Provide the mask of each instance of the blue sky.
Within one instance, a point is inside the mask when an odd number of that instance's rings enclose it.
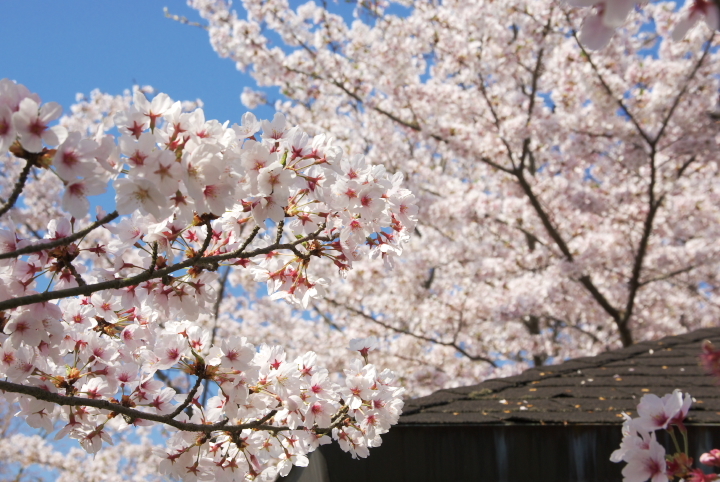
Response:
[[[163,7],[167,6],[172,13],[200,20],[196,13],[179,0],[125,0],[119,1],[67,0],[0,1],[0,18],[4,19],[0,33],[0,78],[7,77],[25,85],[45,101],[57,101],[66,109],[74,102],[76,92],[88,93],[95,88],[116,95],[135,84],[150,85],[177,100],[203,99],[207,119],[238,121],[246,110],[238,98],[245,85],[252,85],[252,78],[238,71],[232,61],[219,58],[211,48],[206,31],[170,20],[164,16]]]

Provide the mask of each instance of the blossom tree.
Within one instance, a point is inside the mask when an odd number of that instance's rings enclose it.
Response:
[[[83,479],[110,466],[118,466],[118,481],[130,474],[137,480],[164,474],[185,480],[271,480],[309,462],[307,454],[333,438],[355,457],[365,457],[400,415],[403,391],[392,371],[379,369],[368,360],[378,343],[371,336],[351,341],[343,377],[329,372],[312,350],[291,358],[280,345],[253,346],[240,328],[210,323],[219,319],[223,292],[230,270],[248,271],[277,298],[305,307],[331,282],[319,276],[314,266],[326,263],[347,272],[363,256],[378,256],[391,263],[414,227],[413,196],[402,185],[402,175],[390,175],[383,166],[368,165],[362,156],[346,157],[330,136],[310,136],[278,114],[268,122],[246,113],[238,126],[207,119],[196,104],[175,102],[162,92],[149,100],[141,89],[116,97],[99,94],[74,106],[70,115],[59,120],[62,109],[19,84],[4,78],[0,83],[0,148],[3,158],[3,191],[0,207],[0,391],[28,426],[77,440],[86,453],[95,454],[106,444],[120,443],[115,451],[83,467]],[[19,433],[4,437],[0,447],[4,462],[60,469],[68,480],[79,480],[72,460],[84,460],[77,449],[66,456],[52,450],[44,439]],[[103,193],[110,184],[117,208],[90,214],[91,197]],[[170,429],[165,446],[151,448],[151,426]],[[376,196],[371,207],[361,202],[366,193]],[[360,197],[346,195],[355,189]]]
[[[0,150],[4,159],[0,184],[0,390],[28,425],[75,439],[91,455],[115,440],[119,448],[106,464],[154,456],[162,473],[185,479],[271,479],[307,462],[306,454],[332,438],[355,456],[364,457],[399,415],[403,385],[412,395],[480,379],[713,323],[718,314],[717,181],[717,2],[692,0],[678,11],[673,3],[653,2],[638,8],[637,1],[361,1],[350,24],[330,6],[310,2],[296,8],[284,0],[243,0],[237,12],[224,0],[191,0],[218,54],[251,71],[260,87],[275,87],[286,99],[274,103],[280,114],[264,122],[247,113],[238,125],[206,120],[199,103],[179,103],[143,88],[117,97],[95,92],[60,119],[61,108],[11,80],[0,80]],[[15,450],[7,437],[0,445],[6,460],[74,470],[34,438],[37,455]],[[173,431],[166,445],[149,450],[148,430],[162,425]],[[92,199],[110,186],[116,205],[110,212],[92,208]],[[267,101],[269,93],[247,89],[240,98],[250,108]],[[397,367],[401,378],[368,362]]]
[[[284,0],[244,0],[233,7],[224,0],[191,0],[218,54],[249,70],[264,91],[245,90],[241,98],[252,108],[277,90],[282,94],[275,107],[313,132],[331,132],[347,152],[366,155],[373,163],[401,172],[418,199],[419,220],[400,268],[388,274],[382,264],[365,259],[303,312],[260,300],[237,300],[234,316],[272,340],[276,329],[293,330],[294,347],[303,349],[314,341],[307,334],[325,328],[328,339],[377,335],[384,348],[379,356],[398,368],[410,393],[423,393],[452,385],[472,384],[484,378],[717,323],[718,313],[718,154],[717,129],[718,55],[712,21],[715,3],[689,0],[679,11],[673,3],[653,2],[641,6],[632,1],[435,1],[358,2],[351,22],[324,3],[309,2],[295,8]],[[598,17],[607,31],[598,39],[591,28]],[[231,281],[246,287],[253,280],[246,271]]]

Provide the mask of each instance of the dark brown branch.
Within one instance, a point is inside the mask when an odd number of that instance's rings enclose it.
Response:
[[[654,141],[642,128],[639,123],[632,114],[621,99],[614,95],[611,88],[607,83],[589,54],[579,40],[576,30],[572,28],[572,35],[580,49],[583,55],[595,73],[603,88],[610,98],[614,100],[622,111],[626,114],[635,127],[639,134],[649,145],[653,145]],[[572,26],[572,23],[567,12],[566,17],[569,24]]]
[[[526,126],[530,124],[535,104],[535,100],[538,89],[538,83],[539,79],[542,74],[542,61],[544,53],[544,48],[540,48],[535,66],[532,72],[531,91],[529,94],[529,103],[526,124]],[[554,8],[551,7],[547,22],[543,28],[542,39],[544,40],[551,30]]]
[[[64,264],[73,276],[79,286],[87,286],[87,284],[72,263],[72,262],[69,261]]]
[[[61,406],[86,406],[108,411],[123,415],[133,419],[142,419],[161,423],[185,431],[211,433],[215,431],[232,432],[238,432],[248,429],[255,429],[275,432],[291,430],[289,427],[266,425],[264,424],[276,414],[272,411],[264,417],[258,420],[244,424],[228,425],[229,419],[213,424],[198,424],[178,421],[169,416],[145,412],[101,399],[94,399],[72,396],[65,396],[58,393],[53,393],[41,388],[4,381],[0,381],[0,390],[8,392],[26,395]]]
[[[575,259],[574,258],[567,245],[557,229],[556,229],[549,216],[545,210],[521,171],[516,171],[516,177],[520,185],[546,230],[567,260],[571,262]]]
[[[488,363],[494,367],[498,367],[492,359],[486,357],[470,354],[455,342],[446,342],[422,335],[417,334],[405,329],[395,327],[389,324],[385,323],[370,315],[362,311],[337,302],[337,301],[327,298],[325,300],[337,307],[341,307],[355,314],[394,332],[407,335],[411,337],[439,345],[449,347],[454,349],[459,353],[472,361],[482,361]]]
[[[677,177],[676,175],[676,180],[680,179],[684,173],[687,168],[694,162],[697,160],[697,156],[692,156],[688,161],[684,162],[680,168],[678,170]]]
[[[621,329],[621,335],[624,346],[628,346],[633,343],[631,333],[627,326],[630,318],[633,312],[636,296],[640,286],[640,277],[642,273],[642,266],[647,253],[650,237],[652,233],[654,219],[663,200],[663,195],[656,202],[654,190],[656,179],[656,172],[653,152],[651,163],[651,180],[648,189],[648,213],[643,224],[643,232],[638,246],[633,265],[631,277],[628,283],[629,287],[628,299],[621,323],[625,330],[625,334]]]
[[[539,78],[541,74],[542,60],[544,52],[544,48],[541,48],[538,53],[538,56],[535,67],[532,73],[531,86],[531,91],[528,95],[529,99],[529,103],[526,122],[526,126],[530,124],[535,104],[535,100],[537,92]]]
[[[192,402],[194,397],[202,382],[203,377],[197,375],[195,384],[187,395],[185,399],[181,404],[176,407],[174,411],[167,415],[166,415],[169,419],[173,419],[189,406]]]
[[[514,173],[517,168],[513,151],[508,141],[500,134],[501,130],[500,119],[490,99],[486,88],[485,87],[485,81],[483,76],[479,73],[479,79],[478,86],[483,97],[493,118],[493,122],[498,132],[498,136],[505,147],[512,167],[512,169],[503,168],[504,171],[510,173]],[[484,157],[482,160],[489,164],[489,159]]]
[[[516,176],[521,187],[525,193],[546,230],[555,243],[569,262],[573,262],[574,258],[567,245],[558,231],[552,222],[521,171],[517,171]],[[620,329],[620,325],[622,318],[620,312],[614,307],[610,303],[594,284],[589,275],[584,275],[578,280],[588,291],[598,303],[613,319]]]
[[[663,275],[640,282],[639,285],[641,287],[655,282],[662,281],[672,278],[680,274],[686,273],[692,271],[697,267],[695,265],[691,265],[684,268],[679,269]]]
[[[653,142],[652,146],[656,145],[664,133],[671,118],[679,104],[681,99],[687,91],[688,88],[691,81],[695,76],[707,56],[712,45],[712,41],[715,35],[714,31],[708,40],[701,56],[695,65],[692,71],[686,79],[685,83],[680,92],[674,100],[666,116],[661,123],[661,127]]]
[[[2,216],[8,212],[15,204],[25,186],[30,171],[34,164],[32,160],[28,159],[20,174],[18,180],[15,184],[12,192],[9,198],[0,209],[0,216]]]
[[[154,242],[152,246],[151,262],[148,270],[150,274],[154,273],[157,266],[158,252],[158,243]]]
[[[35,244],[29,245],[23,248],[10,252],[0,253],[0,260],[3,259],[16,258],[22,255],[50,249],[60,246],[69,244],[85,236],[95,229],[117,218],[119,215],[116,210],[82,230],[65,237],[56,240]]]
[[[224,270],[219,282],[219,287],[217,297],[214,304],[213,311],[213,326],[211,336],[210,346],[214,346],[218,328],[217,326],[220,312],[220,307],[225,294],[226,286],[230,271],[230,266],[227,266]],[[208,389],[210,380],[206,379],[205,389],[203,393],[202,404],[204,405],[207,399],[209,393]]]
[[[316,231],[291,243],[275,244],[253,250],[246,253],[242,252],[260,228],[256,228],[242,247],[233,252],[201,258],[210,242],[212,231],[206,239],[203,248],[193,257],[168,267],[150,273],[149,270],[132,277],[116,279],[89,285],[41,293],[10,299],[0,302],[0,311],[14,308],[21,306],[75,296],[87,296],[99,291],[111,289],[118,289],[139,284],[151,279],[162,278],[176,271],[196,265],[211,265],[218,262],[236,258],[250,258],[277,250],[292,250],[301,244],[314,239],[320,239],[319,234],[324,228],[323,224]]]
[[[284,220],[282,220],[277,224],[277,229],[275,243],[278,244],[280,243],[283,234],[284,224]]]
[[[61,406],[86,406],[109,411],[113,414],[119,414],[133,420],[140,419],[152,421],[171,426],[181,431],[198,432],[208,434],[218,431],[229,433],[236,433],[250,429],[272,432],[290,431],[291,427],[283,426],[266,425],[266,423],[276,415],[277,410],[272,410],[258,420],[244,424],[228,425],[228,418],[214,424],[199,424],[179,421],[174,419],[180,412],[163,415],[145,412],[101,399],[91,399],[82,397],[68,396],[50,392],[42,388],[23,385],[5,381],[0,381],[0,391],[15,393],[26,395]],[[332,429],[342,425],[347,418],[348,406],[344,405],[332,418],[333,423],[327,428],[310,428],[315,432],[319,434],[329,433]],[[305,430],[302,425],[293,430]]]

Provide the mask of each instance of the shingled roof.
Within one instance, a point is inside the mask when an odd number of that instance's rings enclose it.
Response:
[[[573,359],[557,365],[532,368],[517,376],[488,380],[477,385],[441,390],[425,397],[409,400],[399,421],[400,425],[510,424],[622,424],[622,411],[636,417],[635,410],[640,398],[648,392],[661,396],[677,388],[692,395],[695,399],[688,418],[688,424],[720,424],[720,384],[714,377],[708,376],[698,362],[702,341],[708,339],[720,347],[720,327],[698,330],[684,335],[668,337],[656,341],[646,342],[595,356]]]

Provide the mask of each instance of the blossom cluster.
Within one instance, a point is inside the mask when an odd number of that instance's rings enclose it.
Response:
[[[689,394],[682,394],[678,389],[671,394],[666,394],[661,398],[653,394],[644,395],[637,407],[638,417],[632,418],[626,414],[622,430],[623,437],[620,448],[614,451],[610,461],[627,463],[622,472],[625,481],[630,482],[665,482],[676,479],[694,482],[711,482],[720,478],[717,474],[705,472],[698,468],[693,468],[693,460],[688,454],[688,445],[687,430],[684,423],[693,400]],[[666,448],[657,440],[656,431],[665,430],[669,432],[675,446],[675,453],[666,455]],[[711,466],[720,467],[720,450],[714,449],[700,456],[700,463]],[[682,446],[675,433],[676,428],[682,437]]]
[[[65,184],[62,205],[76,220],[88,214],[90,196],[102,193],[111,178],[116,195],[117,215],[133,215],[107,227],[116,237],[108,245],[90,248],[97,255],[112,255],[116,269],[94,274],[96,279],[112,278],[136,268],[153,269],[172,263],[179,252],[195,257],[205,242],[204,254],[215,262],[225,261],[250,267],[258,280],[267,281],[270,293],[307,305],[308,299],[318,293],[328,281],[314,278],[307,271],[311,257],[330,259],[343,272],[350,269],[364,247],[390,264],[416,223],[413,194],[401,187],[402,175],[389,176],[382,166],[369,166],[360,155],[346,160],[333,140],[321,134],[312,138],[297,127],[290,127],[280,113],[271,121],[259,121],[250,113],[244,114],[242,125],[229,127],[216,121],[205,121],[202,109],[183,113],[181,104],[160,93],[150,102],[136,89],[133,106],[115,116],[115,125],[122,134],[117,141],[101,129],[93,139],[84,138],[78,131],[68,133],[62,126],[47,126],[60,115],[59,105],[50,103],[39,106],[38,99],[25,88],[6,79],[2,81],[2,144],[17,156],[27,159],[27,165],[51,169]],[[261,229],[276,225],[278,246],[286,224],[293,254],[283,257],[279,250],[268,249],[261,261],[251,263],[248,255],[240,253],[248,244],[242,236],[247,222]],[[31,258],[27,269],[14,271],[1,286],[12,296],[26,295],[35,276],[47,268],[47,262],[78,255],[77,245],[68,245],[62,254],[44,252]],[[200,280],[194,296],[184,297],[183,286],[145,287],[148,295],[174,298],[175,303],[162,300],[163,305],[203,306],[203,276],[200,269],[191,276]],[[82,283],[69,267],[59,263],[55,288],[70,288]],[[69,218],[52,221],[48,227],[49,238],[58,239],[69,235],[72,228]],[[3,231],[4,250],[9,253],[28,244],[14,233]],[[137,243],[145,243],[144,251],[129,250]],[[151,243],[159,253],[149,257]],[[42,143],[58,146],[54,149],[42,148]],[[213,231],[205,237],[203,225]]]
[[[628,15],[633,9],[647,3],[634,0],[566,0],[569,5],[577,7],[592,7],[592,13],[585,17],[580,33],[580,39],[583,45],[592,50],[602,49],[609,43],[618,28],[623,26],[627,21]],[[687,0],[684,7],[680,13],[672,34],[673,40],[678,41],[683,39],[691,28],[702,19],[713,32],[720,27],[720,4],[713,0]]]
[[[687,469],[686,465],[667,465],[665,448],[657,441],[655,431],[660,430],[673,430],[673,427],[678,427],[681,433],[685,434],[684,420],[692,403],[691,397],[687,394],[683,395],[679,390],[675,390],[672,394],[668,394],[661,398],[653,394],[647,394],[643,396],[637,408],[638,418],[631,418],[626,413],[622,431],[623,437],[620,448],[611,454],[611,459],[614,463],[623,461],[627,463],[622,472],[625,481],[645,481],[650,479],[654,482],[662,480],[667,481],[667,474],[672,475]]]
[[[247,270],[255,280],[265,282],[273,297],[306,306],[329,282],[310,273],[311,261],[331,263],[343,273],[365,254],[379,256],[390,266],[416,224],[414,196],[402,186],[402,175],[389,175],[382,166],[370,166],[360,155],[347,159],[332,139],[322,134],[312,137],[277,114],[270,122],[245,113],[239,126],[206,121],[202,109],[188,110],[162,93],[149,101],[141,90],[134,91],[133,104],[100,123],[94,134],[53,124],[62,111],[56,103],[45,103],[23,86],[3,78],[0,82],[0,144],[8,164],[19,159],[26,163],[0,210],[0,215],[12,216],[32,172],[46,170],[61,180],[64,188],[61,204],[69,215],[51,220],[39,243],[23,237],[20,230],[0,229],[0,390],[21,408],[19,414],[30,426],[52,431],[58,421],[63,424],[56,438],[70,436],[91,454],[112,441],[111,431],[160,423],[178,431],[159,454],[161,471],[188,480],[269,480],[288,473],[292,465],[307,465],[307,454],[332,437],[356,457],[365,457],[400,415],[402,392],[393,373],[368,363],[368,352],[378,346],[374,338],[354,340],[351,349],[360,353],[339,378],[319,365],[314,351],[291,359],[280,346],[254,346],[241,336],[224,336],[200,321],[217,303],[218,268]],[[89,220],[90,197],[104,192],[110,182],[115,190],[116,211]],[[186,393],[167,376],[174,369],[189,375]]]

